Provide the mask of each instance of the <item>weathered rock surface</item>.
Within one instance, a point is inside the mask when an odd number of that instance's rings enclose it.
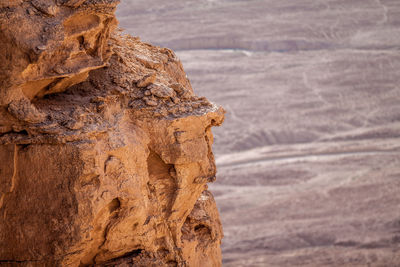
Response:
[[[207,183],[215,180],[216,168],[211,147],[213,138],[210,127],[222,124],[224,116],[223,109],[194,94],[180,62],[171,50],[152,46],[130,36],[110,33],[116,21],[113,12],[117,1],[22,1],[11,4],[0,4],[0,134],[0,265],[53,266],[220,266],[222,229],[214,199],[207,189]]]
[[[0,4],[0,85],[2,89],[0,93],[0,106],[3,110],[9,105],[22,107],[28,112],[17,112],[9,107],[9,112],[17,118],[29,122],[40,122],[44,120],[44,115],[39,113],[27,100],[53,93],[61,92],[73,85],[86,80],[89,71],[104,66],[111,54],[108,38],[116,23],[114,13],[118,0],[103,1],[99,0],[83,1],[72,1],[34,0],[32,1],[5,1],[7,4]]]

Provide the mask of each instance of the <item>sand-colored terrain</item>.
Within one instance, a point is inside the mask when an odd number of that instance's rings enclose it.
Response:
[[[218,169],[217,182],[211,186],[221,213],[224,229],[223,252],[224,266],[400,266],[400,41],[400,3],[396,0],[315,0],[277,1],[237,0],[143,1],[123,1],[116,13],[121,25],[131,34],[140,36],[143,40],[169,47],[176,50],[196,92],[224,106],[227,111],[224,126],[215,130],[215,149]]]

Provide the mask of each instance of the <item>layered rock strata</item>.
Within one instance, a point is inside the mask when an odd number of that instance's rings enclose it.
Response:
[[[222,124],[224,116],[223,109],[194,94],[180,62],[171,50],[152,46],[130,36],[112,32],[116,22],[113,14],[117,1],[108,0],[68,1],[33,1],[0,2],[0,183],[0,266],[220,266],[222,229],[214,199],[207,189],[207,183],[215,180],[216,169],[211,147],[213,141],[211,127]]]

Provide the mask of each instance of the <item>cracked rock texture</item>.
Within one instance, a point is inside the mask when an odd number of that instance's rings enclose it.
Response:
[[[215,180],[216,168],[211,147],[213,142],[211,127],[220,125],[224,118],[224,110],[205,99],[195,95],[179,61],[171,50],[143,43],[137,38],[113,32],[116,22],[114,10],[118,1],[109,0],[65,1],[0,1],[0,265],[9,266],[221,266],[221,250],[222,228],[213,196],[207,189],[207,183]]]

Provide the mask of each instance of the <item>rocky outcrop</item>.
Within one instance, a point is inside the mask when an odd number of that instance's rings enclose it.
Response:
[[[207,189],[207,183],[215,180],[216,169],[211,147],[213,141],[211,127],[222,124],[224,111],[204,98],[195,95],[179,61],[171,50],[143,43],[137,38],[113,32],[116,21],[113,14],[117,1],[109,0],[33,1],[0,2],[0,217],[0,265],[53,266],[220,266],[222,229],[214,199]]]
[[[114,12],[116,6],[119,1],[113,0],[102,1],[98,0],[85,1],[71,0],[60,0],[56,2],[52,0],[43,0],[21,1],[0,1],[0,85],[2,89],[0,93],[0,107],[9,106],[8,111],[20,120],[35,123],[44,121],[44,116],[31,105],[28,100],[49,94],[61,92],[73,85],[84,81],[88,76],[89,71],[103,67],[111,54],[108,38],[116,23]]]

